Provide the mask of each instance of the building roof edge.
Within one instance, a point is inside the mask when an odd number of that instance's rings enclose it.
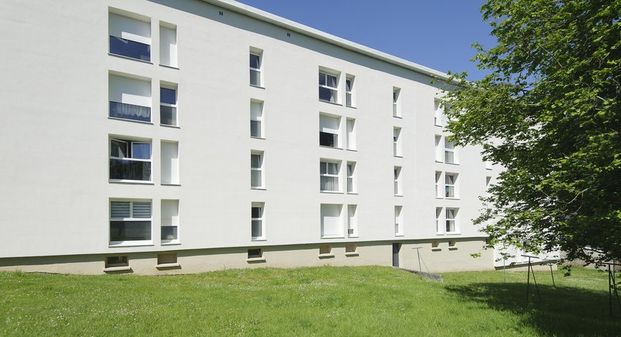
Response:
[[[445,73],[395,56],[351,41],[336,36],[282,17],[233,0],[201,0],[214,5],[226,9],[290,30],[340,47],[349,50],[401,67],[439,79],[447,81],[450,80],[450,76]]]

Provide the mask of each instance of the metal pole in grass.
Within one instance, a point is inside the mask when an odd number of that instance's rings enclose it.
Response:
[[[553,271],[553,267],[551,263],[549,266],[550,267],[551,277],[553,283],[553,287],[556,288],[555,283],[555,281]]]
[[[527,294],[526,292],[527,300],[527,305],[529,301],[530,287],[530,276],[532,272],[532,274],[534,286],[538,299],[541,300],[540,292],[539,292],[534,271],[534,267],[533,269],[532,264],[531,258],[538,259],[539,259],[539,257],[531,255],[524,254],[520,255],[523,257],[527,257],[528,259],[527,276]]]
[[[608,272],[609,300],[609,314],[612,318],[613,314],[612,295],[612,289],[613,285],[612,276],[611,269],[612,271],[612,267],[609,263],[608,265]]]

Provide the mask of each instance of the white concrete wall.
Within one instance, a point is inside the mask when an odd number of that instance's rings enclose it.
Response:
[[[479,231],[469,223],[481,207],[477,197],[484,191],[486,174],[478,148],[459,149],[460,165],[434,163],[434,136],[443,132],[433,125],[434,99],[440,88],[427,76],[296,33],[289,33],[285,29],[195,0],[175,1],[109,0],[105,1],[47,0],[32,2],[9,0],[0,2],[0,35],[6,52],[0,70],[2,108],[0,182],[4,193],[0,194],[0,226],[7,239],[0,247],[0,257],[11,257],[165,251],[172,247],[160,244],[160,199],[180,200],[180,224],[181,242],[175,249],[284,245],[332,242],[435,239],[435,206],[459,206],[460,237],[481,237]],[[153,245],[136,247],[109,247],[109,198],[153,199]],[[152,139],[153,184],[125,184],[108,182],[108,135]],[[151,80],[152,124],[108,119],[108,74],[117,72]],[[148,18],[151,26],[151,64],[108,55],[108,15],[112,7]],[[358,238],[320,239],[320,204],[357,204]],[[358,194],[319,193],[319,158],[356,162]],[[320,113],[356,120],[356,151],[319,147],[318,140]],[[319,101],[317,79],[320,66],[339,71],[342,102],[345,94],[345,74],[355,75],[355,109]],[[159,126],[159,82],[178,84],[179,128]],[[179,69],[159,66],[159,23],[176,25]],[[180,186],[161,185],[161,140],[178,142]],[[433,180],[436,169],[460,173],[461,200],[436,200]],[[250,203],[265,202],[267,241],[252,242],[250,232]],[[249,138],[249,101],[253,99],[264,101],[264,139]],[[264,151],[265,190],[250,190],[250,151]],[[263,88],[249,86],[248,58],[251,46],[263,50]],[[403,197],[393,196],[393,166],[402,166]],[[394,237],[394,205],[403,205],[403,237]],[[400,87],[402,118],[392,118],[392,87]],[[393,157],[393,127],[401,128],[402,158]]]

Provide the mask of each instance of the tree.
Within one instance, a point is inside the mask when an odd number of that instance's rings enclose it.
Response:
[[[505,167],[496,184],[491,187],[482,214],[475,220],[490,237],[490,245],[506,243],[535,252],[561,250],[571,259],[577,258],[596,263],[621,259],[621,0],[487,0],[481,9],[485,21],[489,23],[497,40],[497,45],[487,50],[476,44],[477,54],[473,59],[479,68],[489,72],[482,80],[468,82],[465,73],[453,75],[458,84],[447,95],[443,103],[449,120],[448,129],[457,145],[482,145],[484,159]]]

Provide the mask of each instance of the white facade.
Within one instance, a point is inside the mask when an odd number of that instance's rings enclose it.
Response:
[[[482,269],[494,267],[490,251],[477,260],[465,258],[485,244],[483,235],[470,223],[481,207],[478,197],[485,192],[488,171],[477,147],[453,148],[446,141],[436,102],[446,75],[230,1],[154,1],[132,0],[23,2],[11,0],[0,3],[0,35],[6,52],[0,67],[3,108],[0,138],[3,142],[0,165],[1,206],[0,227],[6,239],[0,247],[0,267],[19,268],[41,261],[42,271],[51,263],[72,264],[77,255],[100,266],[108,256],[150,257],[166,251],[183,255],[212,255],[219,249],[232,249],[237,253],[262,247],[266,254],[257,261],[270,265],[269,250],[288,251],[325,247],[377,247],[367,254],[348,254],[358,261],[333,259],[336,264],[390,264],[392,243],[404,243],[400,264],[413,267],[417,243],[430,254],[448,241],[453,245],[428,260],[432,270]],[[241,266],[257,257],[249,255],[234,263],[229,256],[203,270]],[[330,260],[304,261],[291,258],[274,266],[330,264]],[[123,57],[113,48],[130,48],[136,57]],[[450,254],[459,254],[459,266],[450,263]],[[449,174],[453,193],[445,194]],[[71,273],[86,267],[75,263]]]

